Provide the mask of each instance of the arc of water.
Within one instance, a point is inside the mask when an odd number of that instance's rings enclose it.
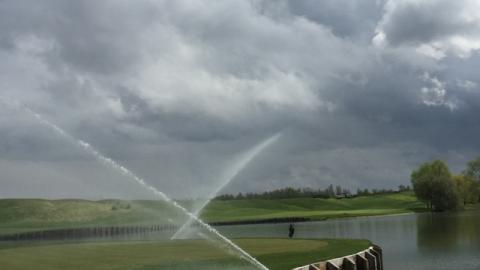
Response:
[[[275,142],[281,137],[281,133],[277,133],[253,147],[252,149],[242,155],[238,162],[237,162],[226,172],[222,182],[218,185],[203,203],[194,211],[193,215],[198,218],[204,208],[208,205],[211,200],[217,196],[220,191],[224,188],[260,153],[267,147]],[[176,239],[180,238],[183,233],[191,226],[195,219],[189,218],[176,232],[171,239]]]
[[[146,183],[146,181],[136,175],[130,170],[102,154],[94,148],[88,143],[82,140],[76,138],[58,126],[48,121],[44,117],[25,106],[24,106],[17,102],[10,101],[0,96],[0,101],[7,105],[14,105],[31,115],[43,125],[51,129],[64,138],[76,144],[93,156],[102,163],[118,171],[122,174],[132,179],[146,189],[158,197],[167,202],[188,216],[189,219],[193,219],[204,228],[218,237],[232,248],[239,253],[240,257],[245,259],[258,268],[265,270],[269,270],[268,268],[229,239],[190,212],[185,208],[154,187]]]

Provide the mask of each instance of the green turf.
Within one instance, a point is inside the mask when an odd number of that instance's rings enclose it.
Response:
[[[140,225],[167,224],[174,220],[180,222],[186,220],[186,216],[164,202],[160,201],[128,201],[112,200],[92,201],[71,199],[61,200],[25,199],[4,199],[0,201],[0,234],[5,234],[38,230],[61,228],[119,225]]]
[[[113,225],[138,225],[165,224],[173,221],[179,224],[185,221],[187,217],[164,202],[158,201],[136,201],[132,202],[113,200],[94,201],[80,200],[50,200],[28,199],[5,199],[0,201],[0,234],[59,228]],[[304,217],[319,220],[332,218],[408,213],[426,208],[411,192],[344,199],[318,199],[310,198],[267,200],[246,200],[212,201],[203,212],[202,218],[209,222],[252,220],[288,217]]]
[[[393,214],[407,213],[426,210],[425,205],[417,200],[412,192],[405,192],[401,193],[388,194],[342,199],[322,199],[306,198],[290,199],[268,200],[242,200],[214,201],[210,203],[203,213],[202,217],[206,220],[211,221],[229,221],[250,220],[274,218],[289,217],[305,217],[317,220],[332,218],[350,217]]]
[[[0,245],[0,263],[2,269],[17,270],[31,269],[44,270],[58,270],[62,269],[77,270],[83,269],[96,270],[142,270],[175,269],[179,270],[194,269],[254,269],[248,264],[227,253],[224,247],[217,247],[203,240],[178,240],[180,241],[111,242],[72,243],[54,244],[20,244]],[[265,239],[233,239],[236,243],[272,270],[281,269],[291,269],[298,266],[355,253],[368,247],[371,242],[364,240],[339,240]]]

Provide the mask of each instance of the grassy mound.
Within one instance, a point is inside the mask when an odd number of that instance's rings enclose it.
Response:
[[[173,269],[183,270],[190,269],[254,269],[251,265],[227,253],[224,247],[219,247],[203,240],[178,240],[178,241],[111,242],[31,244],[20,244],[0,245],[0,264],[3,268],[13,270],[35,269],[40,270],[46,269],[51,270],[61,269],[78,270],[82,269],[97,270],[125,270],[129,269],[142,270]],[[368,247],[371,242],[364,240],[339,240],[265,239],[234,239],[236,243],[272,270],[281,269],[291,269],[298,266],[355,253]]]
[[[76,200],[5,199],[0,201],[0,234],[6,234],[36,230],[62,228],[117,225],[140,225],[167,224],[175,220],[180,225],[188,218],[162,201],[131,201],[109,200],[98,201]],[[406,213],[425,209],[424,204],[418,201],[412,192],[400,193],[343,199],[324,199],[306,198],[292,199],[212,201],[203,212],[202,218],[209,222],[222,222],[292,217],[304,217],[319,220],[330,218],[349,217]]]
[[[208,206],[203,213],[203,219],[210,221],[233,221],[291,217],[304,217],[319,220],[330,218],[353,217],[406,213],[426,210],[425,205],[419,201],[412,192],[403,192],[400,193],[376,195],[343,199],[322,199],[308,198],[288,199],[266,200],[241,200],[219,201],[212,201]]]
[[[186,217],[181,213],[164,202],[160,201],[133,201],[111,200],[94,201],[70,199],[60,200],[26,199],[5,199],[0,201],[0,234],[4,234],[49,229],[77,227],[89,227],[115,225],[139,225],[168,224],[172,220],[185,221]]]

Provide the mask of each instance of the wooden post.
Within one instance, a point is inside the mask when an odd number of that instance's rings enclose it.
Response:
[[[340,270],[340,267],[339,267],[334,264],[330,262],[327,262],[326,265],[326,270]]]
[[[351,260],[347,258],[344,258],[343,263],[343,267],[341,267],[345,270],[357,270],[356,264]]]
[[[376,245],[373,245],[373,249],[376,253],[378,257],[378,261],[377,259],[379,270],[383,270],[384,269],[383,262],[383,252],[380,246]]]
[[[368,251],[366,251],[365,254],[365,256],[368,261],[369,266],[368,270],[377,270],[378,268],[377,269],[377,264],[375,256],[374,256]]]
[[[355,257],[355,262],[357,266],[357,270],[369,270],[369,264],[367,259],[362,257],[363,256],[357,255]]]

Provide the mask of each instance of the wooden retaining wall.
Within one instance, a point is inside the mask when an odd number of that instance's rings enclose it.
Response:
[[[174,232],[180,228],[176,225],[166,224],[164,225],[138,226],[121,226],[123,227],[111,226],[95,227],[77,228],[61,229],[43,230],[5,235],[0,235],[0,241],[24,241],[47,240],[63,240],[76,239],[97,238],[132,235],[140,235],[155,232]]]
[[[315,263],[292,269],[294,270],[383,270],[383,260],[382,249],[378,246],[374,245],[361,252],[351,255],[322,262]]]
[[[154,232],[176,232],[180,227],[179,225],[169,224],[165,224],[161,225],[154,225],[148,226],[144,225],[134,226],[104,226],[94,227],[74,228],[56,229],[42,230],[27,232],[5,235],[0,235],[0,241],[19,241],[23,240],[27,241],[40,240],[61,240],[76,239],[95,238],[132,235],[139,235]],[[222,222],[212,222],[208,224],[211,226],[243,225],[248,224],[265,224],[305,222],[310,220],[309,218],[295,217],[287,217],[283,218],[277,218],[253,220]],[[199,223],[192,223],[190,227],[200,227]]]

